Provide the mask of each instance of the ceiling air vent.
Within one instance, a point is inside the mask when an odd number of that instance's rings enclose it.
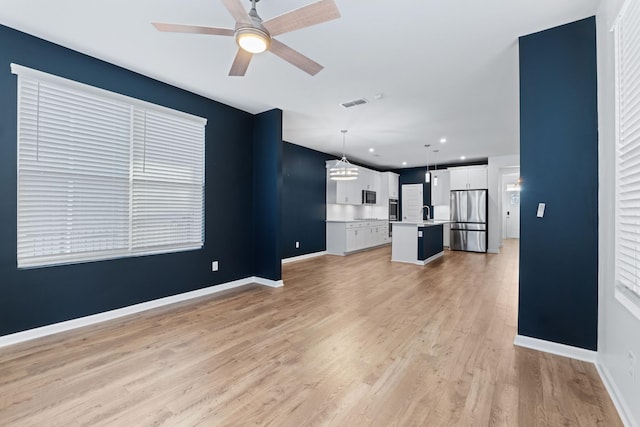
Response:
[[[339,104],[344,108],[349,108],[368,103],[368,101],[364,98],[360,98],[355,100],[354,100]]]

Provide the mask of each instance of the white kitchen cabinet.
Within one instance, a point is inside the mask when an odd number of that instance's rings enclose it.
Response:
[[[390,242],[388,235],[388,223],[385,221],[328,221],[326,229],[327,243],[327,253],[337,255],[344,255],[353,252],[385,244]]]
[[[443,224],[443,246],[447,248],[450,248],[450,228],[451,228],[450,224]]]
[[[335,204],[362,204],[362,195],[357,179],[352,181],[335,181],[336,191],[336,195]]]
[[[327,171],[326,178],[327,185],[326,196],[326,204],[337,204],[362,205],[362,190],[375,191],[377,196],[377,204],[386,204],[387,200],[382,201],[381,188],[381,173],[362,167],[358,167],[358,179],[349,181],[335,181],[330,179],[329,174],[329,169],[335,165],[335,160],[326,161],[326,167]]]
[[[360,189],[363,190],[375,191],[376,193],[380,193],[380,174],[379,172],[360,167],[359,170],[359,175]]]
[[[362,193],[359,181],[360,177],[358,179],[350,181],[339,181],[331,180],[329,176],[329,169],[335,165],[335,160],[326,161],[327,174],[326,172],[326,204],[343,204],[358,205],[362,204]]]
[[[383,172],[379,174],[380,182],[380,192],[378,193],[377,204],[379,205],[388,206],[388,199],[398,199],[399,175],[392,172]]]
[[[431,205],[437,206],[438,205],[449,205],[450,189],[450,174],[448,170],[436,170],[431,173]]]
[[[345,252],[349,252],[356,251],[364,247],[364,234],[362,233],[362,229],[358,228],[351,228],[346,230],[346,243]]]
[[[462,167],[450,168],[448,169],[450,178],[450,190],[462,190],[483,189],[487,189],[488,185],[487,166],[471,166],[469,167]]]
[[[386,179],[386,183],[388,187],[388,198],[393,199],[398,199],[399,193],[399,175],[395,173],[391,172],[385,172],[384,174]]]
[[[468,170],[468,177],[469,189],[488,189],[488,172],[487,167],[469,167]]]

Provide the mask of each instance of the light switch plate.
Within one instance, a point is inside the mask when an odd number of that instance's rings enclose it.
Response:
[[[213,261],[211,264],[212,271],[218,271],[219,266],[218,261]]]
[[[539,203],[538,206],[537,213],[537,217],[540,218],[544,217],[544,215],[546,204],[544,203]]]

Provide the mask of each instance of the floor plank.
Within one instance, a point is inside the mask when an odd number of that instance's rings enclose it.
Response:
[[[252,286],[119,319],[59,335],[0,349],[0,426],[187,425],[262,425],[285,426],[322,425],[350,426],[489,425],[503,426],[590,425],[615,426],[622,424],[593,365],[513,346],[517,321],[518,241],[507,241],[500,255],[452,252],[424,267],[390,262],[389,246],[345,257],[327,256],[284,265],[283,270],[284,288],[276,289]]]

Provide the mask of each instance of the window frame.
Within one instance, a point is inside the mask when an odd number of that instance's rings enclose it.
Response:
[[[621,159],[620,150],[622,142],[621,127],[622,123],[621,100],[622,81],[621,66],[621,32],[620,28],[626,13],[629,9],[632,0],[625,0],[616,19],[612,30],[614,38],[614,82],[615,104],[615,136],[614,181],[615,185],[614,250],[614,296],[616,300],[638,319],[640,319],[640,292],[636,293],[619,280],[619,250],[621,227],[619,218],[620,214],[619,208],[621,187],[620,166]],[[635,276],[640,280],[640,264],[635,269]],[[640,102],[640,92],[634,96]],[[640,56],[635,60],[640,66]],[[636,31],[636,35],[640,35],[640,28]],[[640,148],[640,137],[636,145]],[[637,214],[640,220],[640,207]],[[640,53],[640,46],[636,51]],[[640,110],[640,104],[636,107]],[[638,14],[640,18],[640,8]],[[637,182],[640,184],[640,178]]]
[[[205,182],[206,130],[207,119],[183,112],[92,86],[12,63],[11,72],[17,76],[17,122],[16,197],[17,219],[16,228],[16,262],[19,269],[39,268],[49,266],[64,265],[150,255],[180,252],[201,249],[205,241],[205,202],[204,198]],[[104,100],[128,106],[130,111],[129,136],[129,145],[130,155],[129,162],[128,209],[129,213],[128,236],[129,243],[126,249],[89,251],[51,254],[21,260],[19,253],[21,235],[20,220],[20,188],[21,110],[21,99],[22,79],[50,85]],[[196,129],[194,136],[184,140],[197,144],[198,156],[191,161],[194,166],[195,179],[188,184],[195,189],[199,183],[199,200],[196,194],[198,190],[191,191],[189,200],[195,201],[195,208],[191,208],[191,223],[200,228],[191,228],[191,237],[200,232],[200,242],[185,241],[162,246],[158,245],[141,249],[134,246],[133,214],[134,210],[133,198],[134,194],[134,144],[139,143],[134,141],[134,116],[141,111],[159,116],[163,116]],[[194,213],[197,219],[193,223]],[[179,197],[177,192],[174,196]]]

